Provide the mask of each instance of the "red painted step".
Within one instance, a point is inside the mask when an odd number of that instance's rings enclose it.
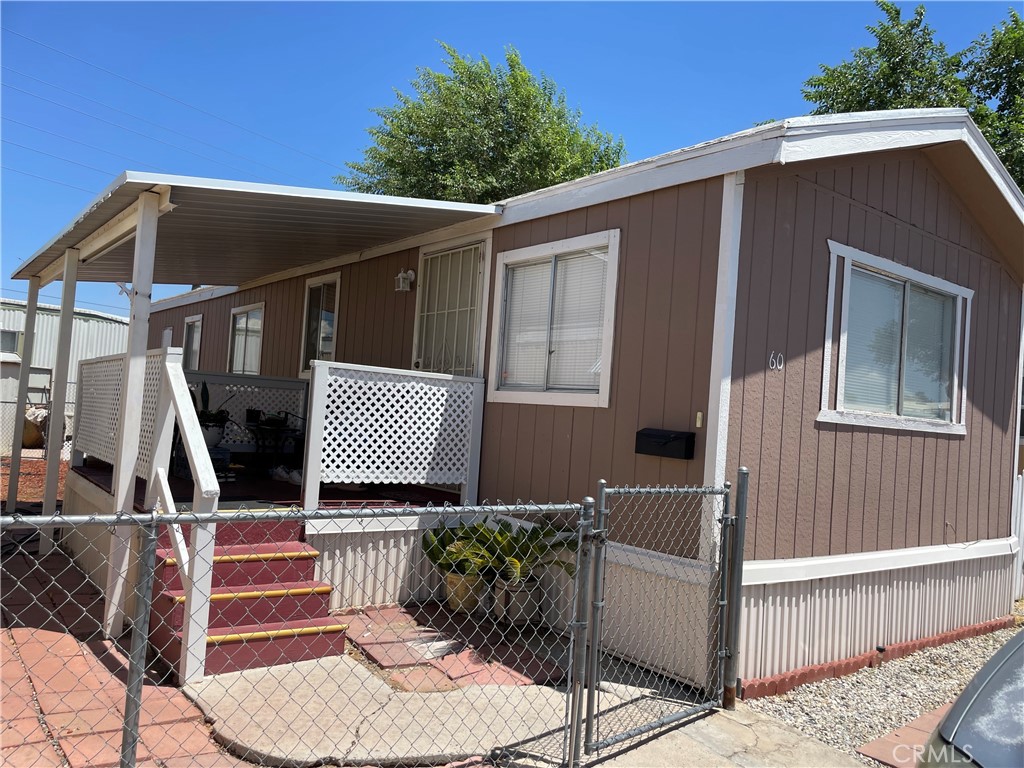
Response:
[[[346,635],[344,617],[322,617],[315,619],[234,627],[230,633],[213,631],[207,645],[205,674],[212,675],[327,657],[344,655]],[[182,634],[178,632],[169,637],[161,652],[164,659],[176,667],[181,653]]]
[[[215,544],[225,546],[243,544],[258,545],[303,540],[303,525],[301,521],[280,521],[272,522],[260,521],[258,522],[230,523],[218,523],[215,535]],[[158,541],[158,546],[170,549],[171,543],[170,534],[167,526],[163,526]],[[186,542],[189,541],[191,525],[187,524],[181,526]]]
[[[310,580],[306,581],[250,585],[245,587],[223,586],[212,589],[208,624],[210,630],[262,623],[273,623],[312,618],[327,615],[332,587],[322,582]],[[152,620],[163,623],[175,631],[182,629],[185,617],[184,590],[164,590],[154,598]]]
[[[252,545],[242,544],[227,546],[215,546],[214,554],[213,586],[248,586],[254,584],[312,580],[315,575],[315,560],[319,553],[313,547],[298,541]],[[165,548],[157,551],[157,566],[154,595],[165,589],[182,589],[182,584],[173,549]]]

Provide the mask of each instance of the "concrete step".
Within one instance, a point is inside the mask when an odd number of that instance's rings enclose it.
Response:
[[[298,541],[254,545],[248,544],[214,547],[213,586],[248,586],[254,584],[301,581],[314,579],[315,573],[315,561],[320,553],[310,546]],[[173,551],[170,547],[158,549],[156,578],[154,585],[154,595],[166,589],[179,590],[183,587],[179,568]]]

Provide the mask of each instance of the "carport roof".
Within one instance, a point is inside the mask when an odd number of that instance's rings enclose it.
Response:
[[[308,265],[334,256],[351,253],[484,216],[500,214],[502,207],[372,195],[330,190],[126,171],[54,238],[18,267],[12,277],[23,280],[38,275],[62,258],[66,249],[73,248],[127,211],[145,191],[162,192],[171,204],[158,221],[154,272],[154,283],[237,285],[286,269]],[[84,260],[79,269],[78,280],[104,282],[131,281],[135,237],[129,236],[94,260]]]

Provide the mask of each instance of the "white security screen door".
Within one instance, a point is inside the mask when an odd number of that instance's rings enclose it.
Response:
[[[422,256],[420,273],[414,366],[417,370],[468,376],[478,376],[479,312],[483,264],[483,243],[478,243],[450,250]]]

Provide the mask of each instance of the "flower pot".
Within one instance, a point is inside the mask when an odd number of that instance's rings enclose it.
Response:
[[[224,427],[219,425],[202,426],[202,430],[205,444],[209,448],[217,447],[223,439],[224,433]]]
[[[540,600],[540,582],[532,577],[515,583],[502,580],[496,582],[494,590],[494,615],[498,620],[513,626],[527,626],[535,623],[539,617],[541,605]]]
[[[445,577],[445,590],[448,607],[455,612],[472,613],[477,607],[479,603],[479,588],[481,581],[480,576],[466,576],[456,573],[447,573]]]

